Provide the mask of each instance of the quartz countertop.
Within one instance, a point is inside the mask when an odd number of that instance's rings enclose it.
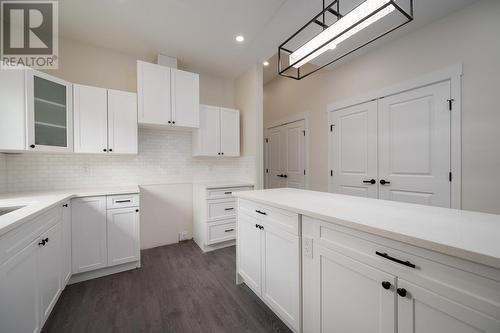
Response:
[[[252,187],[255,185],[254,184],[247,182],[236,181],[232,182],[230,181],[227,181],[223,182],[201,182],[196,184],[207,189],[227,188],[228,187]]]
[[[60,190],[56,191],[34,192],[9,193],[0,195],[0,210],[3,208],[24,206],[24,207],[4,215],[0,216],[0,236],[24,223],[33,217],[63,202],[72,198],[94,196],[114,195],[140,193],[139,186],[127,186],[125,187],[116,187],[88,189]]]
[[[347,227],[384,237],[416,246],[500,269],[500,215],[437,207],[382,200],[303,190],[285,188],[279,189],[248,191],[235,193],[236,197],[265,204]]]

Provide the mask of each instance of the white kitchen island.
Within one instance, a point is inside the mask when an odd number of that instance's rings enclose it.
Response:
[[[500,332],[500,216],[473,212],[293,189],[275,189],[238,193],[237,250],[237,280],[246,284],[295,332],[370,332],[431,333]]]

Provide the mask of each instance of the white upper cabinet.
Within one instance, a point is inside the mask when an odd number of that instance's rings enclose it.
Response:
[[[138,97],[139,123],[143,124],[166,125],[171,121],[171,69],[167,67],[149,63],[138,61],[137,66],[137,77],[138,81],[137,85]]]
[[[80,85],[74,84],[74,151],[80,153],[106,153],[108,142],[107,109],[107,89]]]
[[[220,138],[221,154],[225,156],[240,156],[240,130],[239,111],[233,109],[221,108],[220,113]]]
[[[138,134],[137,111],[137,95],[134,93],[112,90],[108,90],[108,151],[113,153],[126,154],[138,154]]]
[[[75,152],[80,153],[104,153],[137,154],[138,129],[137,128],[137,95],[133,93],[79,85],[74,85],[75,147]]]
[[[172,95],[171,93],[172,103],[171,120],[173,125],[183,127],[188,127],[199,128],[199,75],[194,73],[187,72],[175,69],[171,69],[171,73],[172,83],[171,87]]]
[[[159,65],[138,61],[137,69],[138,73],[138,85],[139,123],[145,125],[166,125],[191,128],[199,128],[199,75]]]
[[[193,156],[240,156],[240,133],[239,110],[216,107],[214,106],[200,105],[200,128],[193,132]]]
[[[22,150],[57,152],[73,152],[73,124],[71,83],[31,69],[17,69],[0,72],[0,150],[5,151],[24,151]]]

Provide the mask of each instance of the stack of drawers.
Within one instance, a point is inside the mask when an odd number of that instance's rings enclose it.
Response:
[[[254,189],[252,185],[240,186],[235,185],[233,186],[224,185],[224,187],[217,187],[217,185],[212,185],[199,188],[197,196],[195,193],[195,202],[198,198],[198,202],[194,204],[195,208],[195,218],[194,239],[203,250],[206,251],[228,245],[233,245],[236,235],[236,213],[237,207],[236,198],[232,195],[238,191],[246,191]]]

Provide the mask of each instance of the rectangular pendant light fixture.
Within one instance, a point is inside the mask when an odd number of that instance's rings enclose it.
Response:
[[[409,0],[409,14],[394,0],[367,0],[362,3],[343,16],[339,11],[339,0],[333,2],[301,29],[280,46],[279,51],[279,74],[285,76],[300,79],[313,73],[311,72],[301,75],[300,68],[325,53],[336,49],[338,45],[364,29],[383,19],[383,18],[397,10],[402,16],[402,22],[395,27],[358,47],[344,55],[334,54],[335,59],[322,66],[313,71],[314,72],[328,65],[385,35],[403,25],[413,20],[413,0]],[[290,41],[311,25],[320,25],[323,30],[313,38],[293,51],[285,47]],[[333,14],[336,22],[328,26],[325,20],[326,14]],[[281,62],[283,59],[281,53],[287,53],[288,57],[288,65],[282,70],[282,66]],[[291,69],[295,69],[297,74],[293,76],[287,73]]]

